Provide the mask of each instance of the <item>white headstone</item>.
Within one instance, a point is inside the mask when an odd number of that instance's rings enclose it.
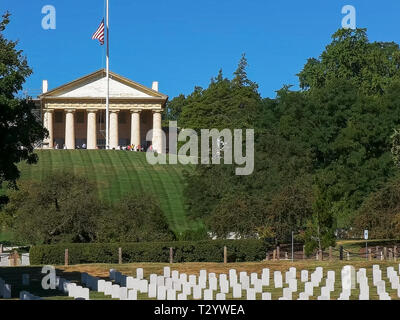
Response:
[[[216,300],[226,300],[226,296],[225,293],[220,293],[216,294]]]
[[[194,286],[193,289],[193,299],[201,299],[202,297],[202,288],[198,285],[199,286]]]
[[[166,294],[167,290],[166,287],[162,286],[158,286],[157,289],[157,300],[166,300]]]
[[[177,300],[187,300],[187,295],[184,293],[179,293],[177,296]]]
[[[264,268],[262,272],[261,278],[263,286],[269,286],[270,270],[268,268]]]
[[[269,292],[263,292],[262,295],[262,300],[271,300],[271,293]]]
[[[283,296],[285,299],[286,300],[292,300],[292,290],[289,288],[283,288]]]
[[[118,298],[119,300],[120,296],[119,297],[120,290],[120,286],[118,284],[114,284],[113,286],[112,284],[111,293],[111,298]]]
[[[156,298],[157,296],[157,284],[155,283],[150,283],[148,289],[148,297],[151,298]]]
[[[104,292],[105,288],[105,283],[106,281],[102,279],[101,279],[97,281],[97,291],[100,292]]]
[[[137,300],[137,290],[135,289],[129,289],[128,292],[128,300]]]
[[[139,279],[143,279],[143,273],[144,275],[143,270],[143,268],[137,268],[136,271],[136,278]]]
[[[167,300],[176,300],[176,291],[173,289],[167,289]]]
[[[282,288],[283,286],[282,279],[282,275],[280,271],[274,271],[274,282],[275,288]]]
[[[254,289],[250,288],[248,288],[247,291],[247,300],[256,300],[256,291]]]
[[[233,287],[233,298],[238,299],[238,298],[242,298],[242,288],[240,284],[235,284]]]
[[[189,284],[194,285],[198,284],[197,283],[197,279],[196,275],[189,275]]]
[[[170,267],[166,266],[163,268],[163,274],[165,278],[166,276],[166,278],[171,276],[171,271]]]
[[[128,288],[126,287],[120,287],[120,289],[119,296],[120,300],[127,300],[128,298]]]
[[[301,270],[301,282],[308,282],[308,270]]]
[[[213,290],[209,289],[205,289],[207,290],[204,290],[204,300],[213,300]]]

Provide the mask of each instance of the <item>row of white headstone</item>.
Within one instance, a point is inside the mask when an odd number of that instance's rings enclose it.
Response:
[[[170,267],[164,267],[162,275],[151,274],[148,280],[144,278],[143,268],[136,268],[136,277],[126,276],[114,269],[109,270],[109,281],[92,276],[86,273],[81,274],[82,287],[57,276],[57,288],[75,299],[89,299],[89,289],[103,293],[117,299],[126,300],[138,300],[138,293],[145,294],[150,298],[161,300],[186,300],[191,295],[193,299],[214,300],[225,300],[227,293],[232,292],[233,299],[245,298],[249,300],[255,300],[257,294],[261,294],[261,300],[271,300],[271,292],[264,292],[264,287],[277,288],[282,288],[283,294],[278,300],[293,300],[293,293],[297,293],[299,284],[296,275],[297,271],[295,267],[291,267],[284,275],[284,282],[282,271],[273,271],[273,279],[274,287],[270,286],[270,272],[269,268],[264,268],[260,278],[258,273],[238,272],[234,269],[229,270],[229,274],[221,274],[209,273],[205,270],[200,270],[199,276],[171,271]],[[300,270],[300,282],[304,283],[304,291],[298,293],[298,300],[308,300],[314,296],[314,288],[321,288],[318,300],[331,300],[331,294],[335,289],[335,272],[331,270],[327,271],[325,280],[322,266],[317,268],[312,273],[307,270]],[[339,300],[349,300],[352,292],[358,284],[360,289],[359,300],[368,300],[370,291],[365,268],[360,268],[357,272],[353,266],[344,266],[341,271],[341,290]],[[373,285],[377,287],[377,292],[380,300],[387,300],[391,298],[386,291],[386,283],[382,279],[382,272],[377,265],[373,265]],[[392,267],[388,267],[386,271],[392,289],[397,289],[397,294],[400,298],[399,272]]]
[[[0,280],[0,298],[9,299],[11,298],[11,285],[6,283],[1,277]]]

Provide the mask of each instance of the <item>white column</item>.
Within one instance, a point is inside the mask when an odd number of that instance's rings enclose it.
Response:
[[[153,150],[157,151],[158,153],[162,153],[163,151],[162,127],[161,124],[161,110],[153,110],[153,135],[152,142]]]
[[[75,128],[74,117],[75,109],[65,109],[66,114],[65,129],[65,144],[67,149],[75,149]]]
[[[54,110],[47,109],[44,113],[44,120],[43,118],[44,127],[48,130],[49,134],[48,138],[47,138],[43,141],[46,143],[48,143],[46,147],[52,149],[54,147],[53,143],[54,143],[53,124],[53,112]]]
[[[97,145],[97,139],[96,120],[96,116],[97,110],[92,109],[88,109],[87,112],[87,149],[96,149]]]
[[[131,140],[130,138],[131,144],[138,146],[136,145],[141,145],[140,126],[140,114],[141,110],[133,110],[132,108],[131,113]]]
[[[118,132],[118,116],[119,110],[110,110],[110,149],[117,148],[118,146],[119,139]]]

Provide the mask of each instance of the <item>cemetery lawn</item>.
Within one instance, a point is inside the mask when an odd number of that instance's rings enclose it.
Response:
[[[201,222],[196,222],[189,220],[185,212],[183,200],[183,171],[193,169],[190,165],[173,164],[161,165],[152,165],[147,162],[145,153],[114,150],[37,150],[39,161],[34,166],[22,162],[19,166],[21,173],[21,180],[40,181],[51,172],[58,171],[73,172],[79,175],[84,175],[95,183],[99,198],[106,203],[113,203],[132,192],[141,193],[145,192],[152,193],[156,196],[172,230],[177,234],[189,230],[196,230],[201,226]]]
[[[273,301],[282,296],[282,289],[275,289],[273,285],[273,271],[287,271],[292,266],[296,267],[297,271],[297,279],[300,279],[300,271],[303,269],[312,272],[318,266],[323,267],[324,278],[321,283],[320,287],[324,286],[326,275],[328,270],[332,270],[336,272],[335,289],[331,294],[331,299],[338,299],[341,289],[341,279],[340,272],[342,267],[349,264],[353,266],[358,270],[360,268],[366,268],[369,281],[370,291],[370,300],[378,300],[377,291],[372,282],[372,264],[379,264],[382,271],[382,279],[388,281],[386,273],[386,267],[393,266],[397,271],[399,266],[399,262],[387,261],[336,261],[332,262],[326,261],[321,262],[309,260],[290,262],[292,261],[271,261],[244,263],[230,263],[226,264],[220,263],[178,263],[174,264],[156,263],[106,264],[92,264],[67,266],[56,266],[57,271],[57,275],[78,283],[79,284],[81,277],[81,272],[86,272],[92,275],[108,280],[108,275],[109,269],[114,268],[126,275],[136,276],[136,268],[144,268],[144,277],[148,279],[151,273],[163,274],[163,267],[169,265],[171,269],[186,273],[199,275],[199,270],[205,269],[209,272],[222,273],[229,274],[229,269],[234,268],[237,272],[246,271],[250,275],[251,272],[256,272],[260,275],[263,268],[270,268],[270,286],[262,289],[267,292],[271,292]],[[41,266],[32,266],[28,267],[6,267],[0,268],[0,277],[4,279],[12,285],[12,291],[13,299],[17,299],[20,291],[25,290],[46,299],[58,300],[63,299],[74,299],[69,297],[57,290],[43,290],[40,285],[42,277],[41,273]],[[90,291],[90,299],[111,299],[111,297],[97,292]],[[31,283],[29,287],[23,287],[21,283],[23,273],[30,274]],[[386,289],[392,299],[398,300],[397,294],[397,290],[392,290],[390,285],[386,285]],[[296,293],[293,293],[293,300],[297,299],[299,292],[304,291],[304,284],[298,281],[298,289]],[[359,289],[352,290],[351,300],[358,300]],[[309,299],[315,299],[320,293],[320,288],[314,288],[314,296]],[[138,299],[141,300],[149,299],[146,294],[138,294]],[[232,291],[225,297],[232,300]],[[257,294],[257,299],[261,299],[261,294]],[[187,298],[192,299],[191,295]],[[283,287],[287,287],[286,283]]]

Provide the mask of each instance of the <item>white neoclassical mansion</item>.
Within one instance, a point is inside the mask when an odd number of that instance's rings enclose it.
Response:
[[[43,93],[38,97],[44,126],[49,132],[49,136],[43,143],[43,148],[61,148],[74,149],[78,146],[86,145],[87,149],[103,148],[105,145],[106,71],[102,69],[49,91],[47,79],[43,81]],[[169,97],[158,91],[158,82],[154,81],[151,89],[114,73],[110,71],[109,90],[109,120],[110,148],[116,148],[132,144],[146,147],[151,143],[154,150],[161,152],[163,148],[163,140],[161,136],[161,114]],[[146,134],[150,129],[154,129],[151,141],[146,141]]]

